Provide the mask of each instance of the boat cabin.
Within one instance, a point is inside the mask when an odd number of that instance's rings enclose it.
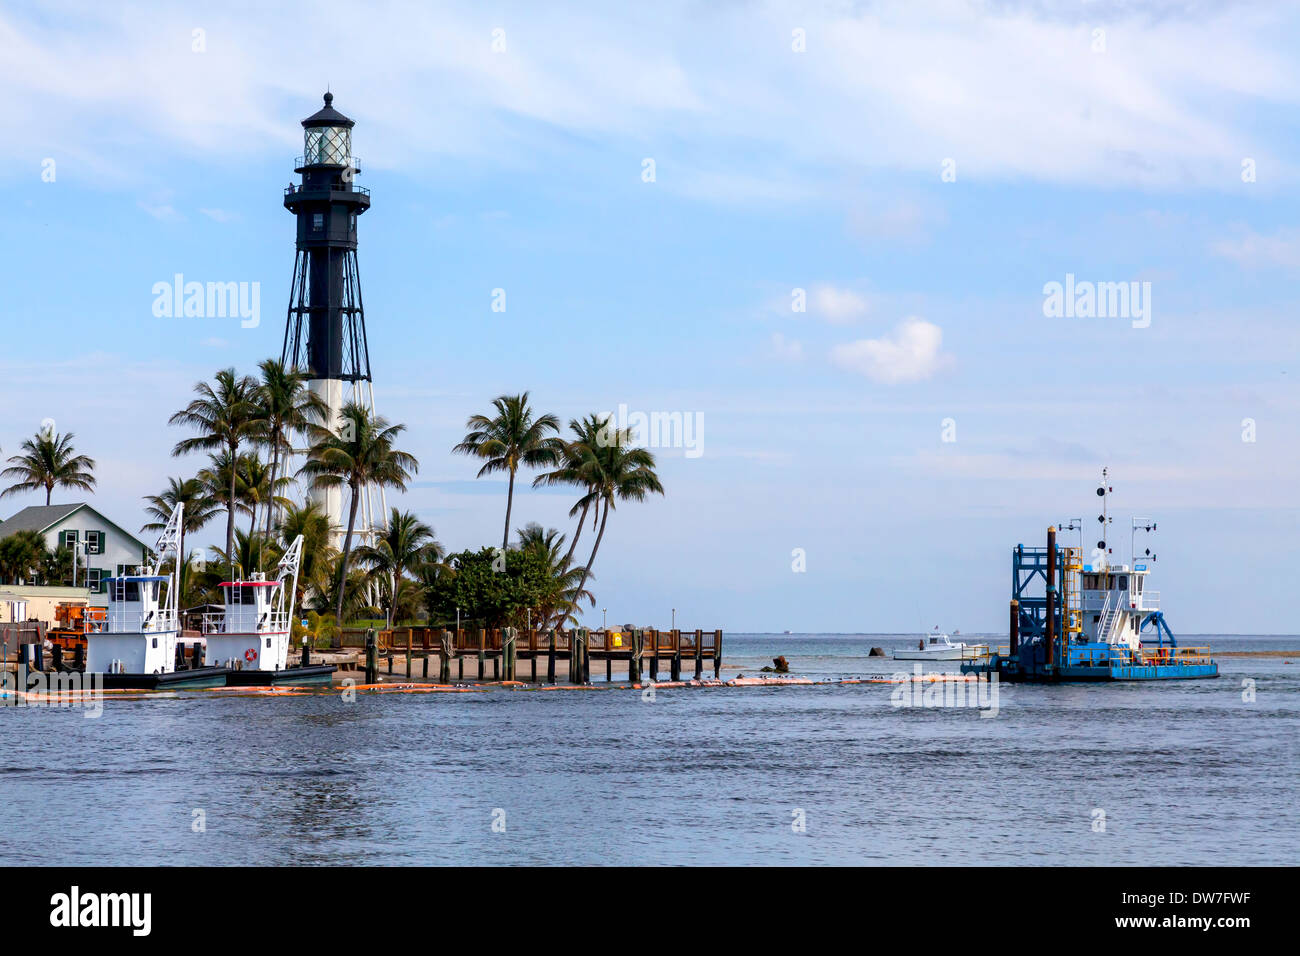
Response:
[[[87,672],[157,674],[170,672],[174,665],[178,632],[174,609],[168,605],[165,585],[171,580],[168,576],[148,575],[134,575],[106,579],[109,607],[103,629],[87,633]]]
[[[1149,613],[1159,609],[1159,593],[1145,588],[1148,571],[1146,564],[1124,565],[1098,565],[1083,565],[1079,577],[1083,635],[1087,641],[1126,645],[1138,648],[1141,623]]]
[[[284,580],[267,580],[259,572],[247,580],[221,582],[223,603],[221,612],[204,616],[209,660],[214,664],[242,670],[283,670],[287,665],[290,630],[289,612],[285,608]]]

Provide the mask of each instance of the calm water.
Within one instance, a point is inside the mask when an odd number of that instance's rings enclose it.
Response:
[[[335,695],[257,699],[197,695],[108,703],[100,720],[85,719],[79,711],[1,707],[0,794],[7,824],[0,828],[0,864],[12,864],[831,863],[1295,864],[1300,858],[1300,821],[1294,812],[1300,763],[1300,659],[1227,657],[1218,680],[1087,686],[1001,688],[997,718],[981,718],[975,709],[898,709],[887,686],[662,690],[648,703],[635,691],[362,696],[348,704]],[[796,673],[819,677],[893,672],[899,665],[866,657],[870,647],[912,645],[916,636],[727,635],[725,675],[749,673],[783,653]],[[1221,651],[1300,647],[1300,638],[1188,638]],[[1244,678],[1256,680],[1256,702],[1242,702]],[[795,809],[802,810],[807,832],[792,831]],[[192,832],[195,810],[205,813],[206,831]],[[1105,833],[1092,830],[1096,810],[1105,811]],[[504,811],[505,833],[491,829],[497,810]]]

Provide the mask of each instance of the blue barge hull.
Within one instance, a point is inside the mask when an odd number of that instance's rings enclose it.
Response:
[[[1098,682],[1218,678],[1217,662],[1139,664],[1114,662],[1055,665],[1050,668],[1040,664],[1025,669],[1016,658],[994,655],[986,662],[962,664],[961,673],[988,676],[996,673],[999,681],[1044,683],[1067,682]]]

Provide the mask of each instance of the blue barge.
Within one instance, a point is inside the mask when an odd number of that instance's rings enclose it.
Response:
[[[1113,519],[1109,517],[1107,473],[1096,493],[1102,498],[1102,535],[1089,563],[1083,563],[1082,548],[1058,546],[1056,527],[1048,527],[1046,548],[1026,548],[1022,543],[1013,550],[1008,648],[962,663],[961,672],[1016,682],[1124,681],[1217,678],[1218,666],[1205,647],[1180,647],[1160,609],[1158,592],[1146,588],[1150,565],[1138,562],[1135,547],[1132,566],[1110,563],[1105,534]],[[1133,519],[1133,530],[1155,530],[1155,524],[1147,519]]]

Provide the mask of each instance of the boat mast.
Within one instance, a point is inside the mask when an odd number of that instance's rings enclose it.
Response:
[[[295,539],[280,561],[277,568],[277,578],[281,583],[280,605],[282,610],[285,604],[284,583],[286,578],[290,578],[290,588],[288,598],[288,627],[291,633],[296,597],[296,591],[303,541],[303,537],[300,533]]]
[[[168,520],[153,549],[154,563],[148,570],[148,576],[157,576],[166,557],[170,554],[173,558],[172,567],[168,577],[166,599],[161,609],[164,621],[173,623],[177,620],[180,558],[179,546],[184,506],[183,502],[178,502],[174,507]]]
[[[1101,537],[1097,543],[1097,550],[1100,554],[1099,566],[1101,571],[1105,571],[1108,567],[1108,561],[1107,557],[1108,549],[1107,542],[1109,525],[1111,521],[1109,516],[1108,499],[1109,493],[1113,490],[1108,483],[1108,468],[1103,466],[1102,475],[1102,484],[1097,490],[1097,495],[1102,498],[1102,514],[1097,517],[1101,527]]]

